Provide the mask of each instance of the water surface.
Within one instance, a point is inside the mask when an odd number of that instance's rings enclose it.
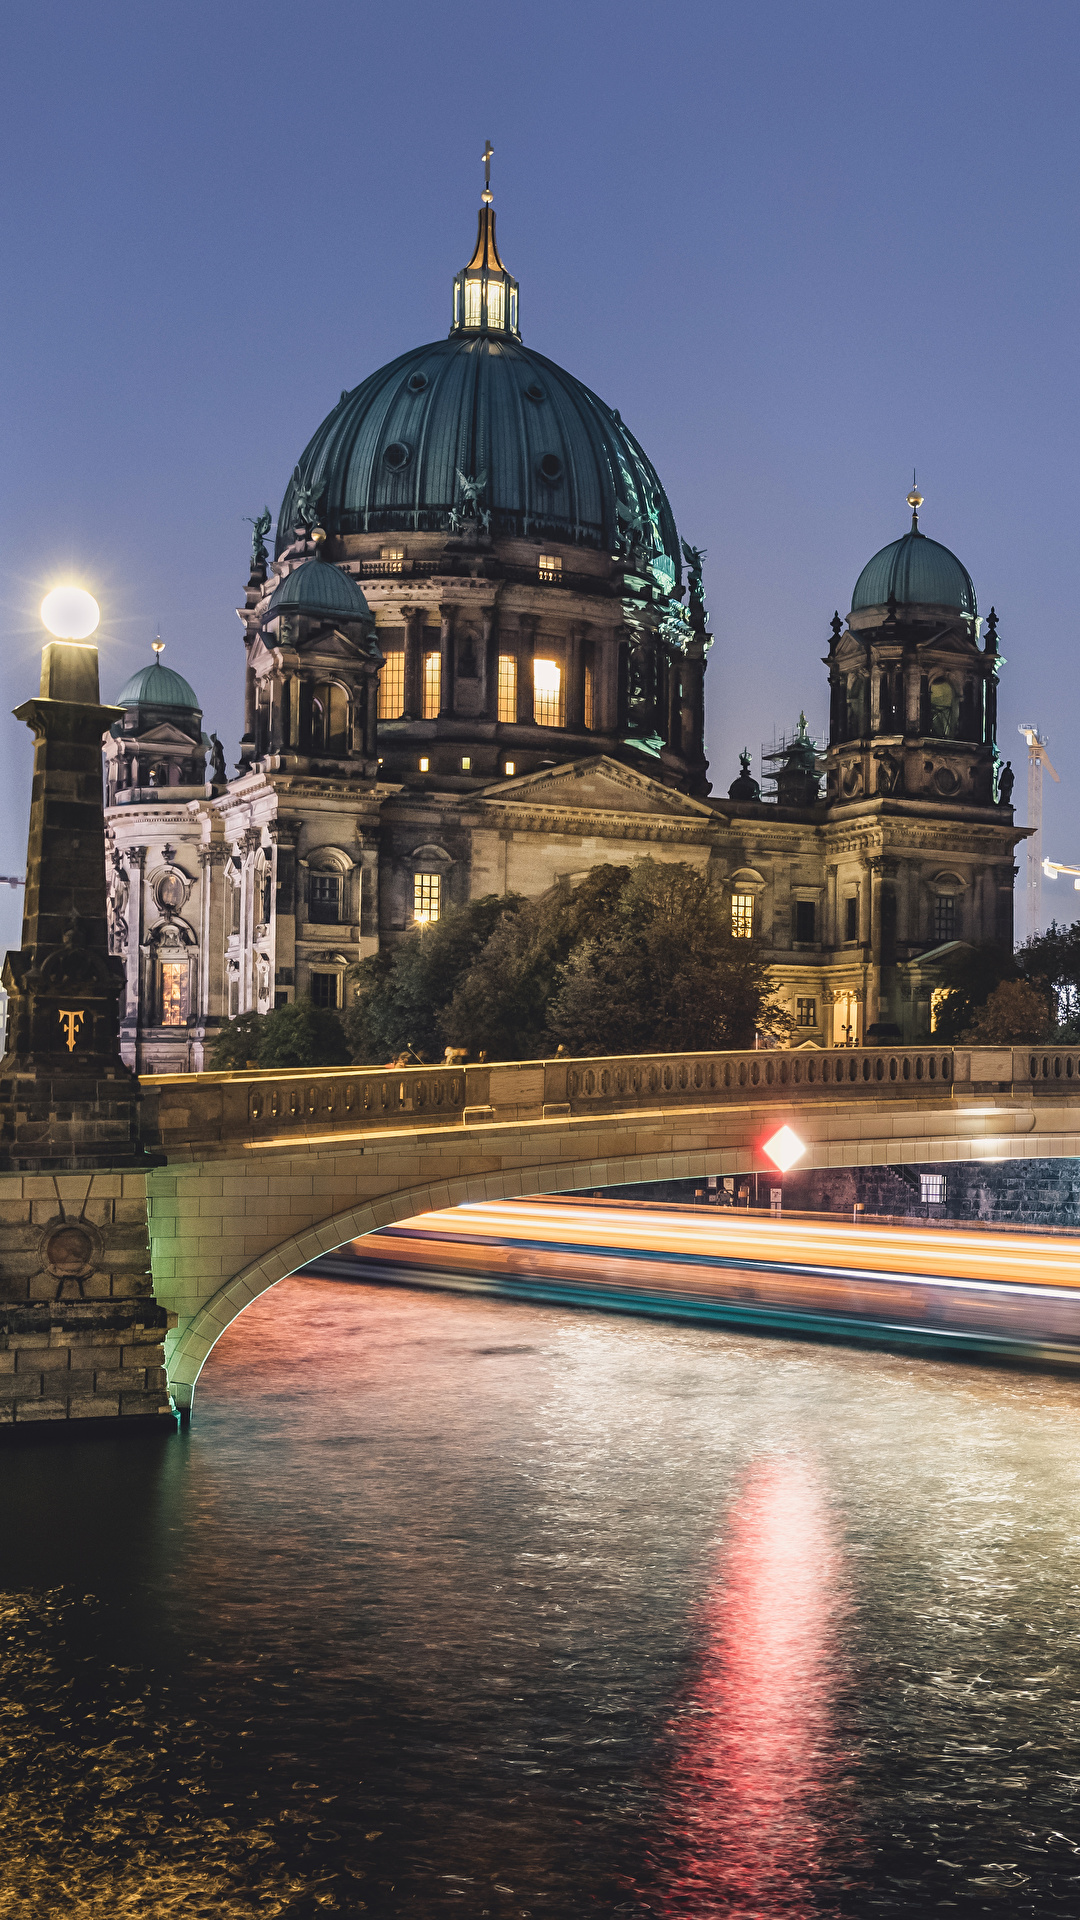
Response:
[[[294,1280],[271,1291],[227,1331],[202,1374],[191,1433],[172,1442],[75,1441],[0,1455],[3,1806],[0,1916],[516,1915],[661,1917],[1075,1913],[1080,1907],[1080,1644],[1080,1382],[465,1297]]]

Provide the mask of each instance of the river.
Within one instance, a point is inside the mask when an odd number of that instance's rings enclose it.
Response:
[[[1080,1911],[1080,1381],[466,1297],[293,1279],[272,1290],[227,1330],[200,1379],[191,1432],[168,1442],[65,1441],[0,1455],[2,1658],[0,1916],[418,1916],[665,1916],[665,1920],[968,1913],[1039,1915]]]

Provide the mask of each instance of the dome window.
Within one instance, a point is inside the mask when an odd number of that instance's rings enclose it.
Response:
[[[542,456],[539,465],[539,473],[542,480],[549,486],[556,486],[562,481],[564,469],[561,460],[557,455],[548,453]]]
[[[392,443],[385,448],[383,455],[384,465],[394,472],[399,472],[405,469],[409,463],[411,456],[411,450],[406,443],[398,441]]]
[[[524,389],[525,397],[535,404],[539,404],[544,398],[544,391],[538,382],[534,381]]]
[[[407,383],[408,390],[414,394],[422,392],[428,384],[428,376],[419,370],[411,375]]]

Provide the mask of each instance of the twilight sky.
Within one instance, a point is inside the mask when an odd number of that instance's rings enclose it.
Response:
[[[917,464],[925,531],[954,549],[972,572],[983,613],[996,604],[1005,656],[999,740],[1017,769],[1018,818],[1026,817],[1021,720],[1042,725],[1062,784],[1048,789],[1046,852],[1080,865],[1080,700],[1071,661],[1078,502],[1077,190],[1080,11],[1073,0],[710,0],[563,0],[462,9],[433,0],[143,4],[41,0],[5,9],[0,394],[4,553],[2,714],[37,689],[41,594],[64,576],[89,585],[102,603],[102,696],[110,699],[161,630],[169,663],[191,680],[233,763],[242,717],[241,602],[250,534],[244,518],[279,502],[298,455],[340,393],[403,350],[448,332],[451,277],[472,250],[484,138],[492,138],[500,249],[521,285],[522,336],[617,406],[656,464],[685,537],[707,549],[706,589],[715,641],[705,688],[713,790],[725,793],[744,742],[754,751],[805,712],[820,737],[828,709],[822,656],[834,607],[845,613],[859,567],[909,524],[904,499]],[[0,720],[0,872],[24,871],[31,737],[15,720]],[[18,941],[22,896],[0,887],[0,948]],[[1046,903],[1069,920],[1080,904],[1059,880]]]

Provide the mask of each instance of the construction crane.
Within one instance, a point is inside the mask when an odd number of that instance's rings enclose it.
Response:
[[[1033,830],[1027,844],[1027,861],[1025,899],[1025,938],[1032,938],[1042,930],[1042,881],[1044,868],[1041,850],[1042,815],[1042,780],[1044,765],[1056,783],[1059,779],[1047,752],[1048,740],[1035,726],[1021,724],[1017,730],[1025,737],[1028,748],[1028,827]]]

